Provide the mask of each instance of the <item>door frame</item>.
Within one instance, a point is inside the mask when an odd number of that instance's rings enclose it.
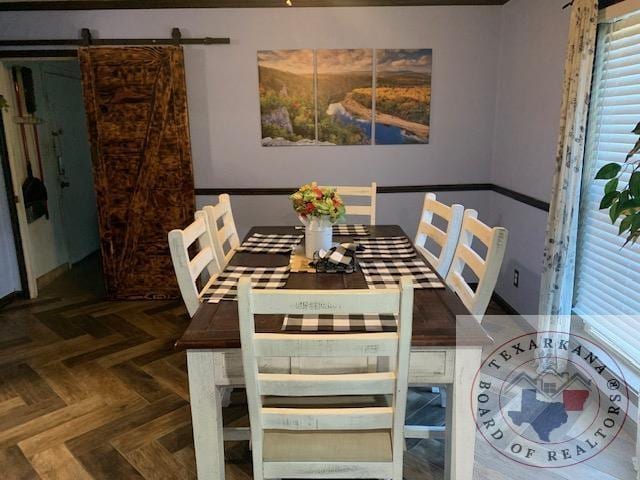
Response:
[[[14,228],[14,235],[18,234],[20,242],[16,244],[16,252],[18,256],[18,264],[23,266],[26,283],[23,279],[23,293],[30,298],[37,298],[38,292],[36,278],[32,263],[32,247],[29,234],[24,199],[18,179],[26,178],[25,155],[19,134],[18,127],[11,119],[13,112],[5,110],[1,112],[4,144],[8,166],[7,172],[11,183],[11,190],[14,196],[9,203],[15,211],[18,229]],[[16,103],[11,72],[5,63],[0,58],[0,92],[8,102],[10,107]]]
[[[20,290],[16,293],[20,296],[29,298],[29,281],[28,277],[24,251],[17,206],[19,199],[15,192],[8,151],[5,133],[3,116],[0,114],[0,166],[3,173],[3,180],[5,184],[6,192],[15,250],[20,280]]]

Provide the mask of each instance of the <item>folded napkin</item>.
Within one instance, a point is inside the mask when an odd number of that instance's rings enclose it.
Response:
[[[310,264],[315,267],[318,273],[351,273],[355,271],[356,265],[356,252],[363,249],[356,243],[343,243],[326,251],[322,250],[315,252],[313,262]]]

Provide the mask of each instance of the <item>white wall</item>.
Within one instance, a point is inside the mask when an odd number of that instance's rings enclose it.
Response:
[[[559,125],[564,59],[568,33],[570,9],[562,10],[565,0],[510,0],[502,9],[502,26],[496,106],[496,114],[491,182],[544,201],[549,201],[554,167]],[[494,193],[490,201],[491,223],[503,225],[510,230],[509,243],[497,289],[498,293],[520,313],[537,313],[543,250],[547,216],[546,212]],[[515,267],[520,271],[520,281],[518,289],[513,286],[513,271]]]
[[[500,6],[478,7],[445,7],[240,9],[62,12],[5,12],[0,17],[0,37],[8,38],[77,37],[80,28],[89,27],[100,37],[167,37],[172,27],[179,26],[186,37],[229,36],[232,42],[229,46],[185,46],[192,145],[196,187],[271,187],[296,185],[314,179],[322,183],[349,182],[366,183],[376,179],[386,185],[481,182],[489,181],[490,176],[496,77],[500,22]],[[432,141],[430,145],[267,148],[260,145],[257,49],[371,47],[406,48],[433,48],[433,68]]]
[[[81,75],[78,60],[71,61],[58,61],[38,62],[39,80],[47,101],[41,107],[45,122],[39,126],[43,153],[50,159],[53,170],[50,183],[52,200],[62,212],[62,224],[63,228],[61,241],[65,242],[69,264],[75,264],[99,249],[99,243],[96,196],[94,186],[90,149],[81,81]],[[60,154],[60,164],[65,174],[59,178],[55,159]],[[62,190],[59,179],[66,181],[69,185]],[[51,131],[59,131],[63,132],[54,138]]]

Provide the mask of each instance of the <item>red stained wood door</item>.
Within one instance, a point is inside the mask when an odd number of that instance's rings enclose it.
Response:
[[[182,228],[193,220],[195,206],[183,52],[181,47],[81,47],[78,52],[83,78],[83,85],[93,159],[95,187],[97,196],[102,258],[108,295],[116,299],[173,298],[179,294],[171,262],[166,233],[174,228]]]

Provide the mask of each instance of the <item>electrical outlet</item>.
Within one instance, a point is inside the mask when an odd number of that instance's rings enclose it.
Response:
[[[519,270],[515,269],[514,268],[513,281],[513,285],[516,287],[520,286],[519,285]]]

